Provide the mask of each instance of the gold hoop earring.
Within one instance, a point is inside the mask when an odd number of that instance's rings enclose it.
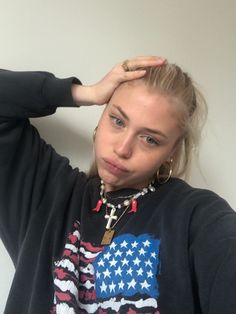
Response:
[[[173,170],[172,163],[173,165],[173,159],[171,158],[172,159],[168,162],[163,163],[159,168],[157,172],[157,182],[161,184],[164,184],[168,182],[168,181],[171,177]],[[166,175],[166,170],[168,170],[167,173]],[[168,169],[169,167],[169,171]]]
[[[95,142],[96,134],[98,126],[96,126],[93,132],[93,142]]]

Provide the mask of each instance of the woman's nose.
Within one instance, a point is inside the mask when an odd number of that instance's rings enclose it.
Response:
[[[121,158],[127,159],[131,157],[132,155],[133,145],[133,141],[132,137],[129,136],[125,134],[121,136],[123,137],[118,139],[114,147],[114,152]]]

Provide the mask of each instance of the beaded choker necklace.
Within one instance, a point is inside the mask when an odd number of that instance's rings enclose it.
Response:
[[[121,196],[116,199],[123,199],[121,202],[115,205],[108,201],[108,198],[105,192],[105,186],[103,180],[101,180],[100,193],[100,198],[97,203],[95,208],[91,210],[98,213],[101,209],[102,205],[106,205],[106,210],[105,219],[107,219],[106,231],[105,232],[101,244],[103,245],[107,245],[111,243],[113,237],[115,232],[114,228],[127,211],[130,213],[136,213],[138,208],[137,203],[137,199],[142,196],[148,193],[149,191],[154,192],[156,188],[150,183],[147,187],[143,188],[143,190],[125,197]],[[120,216],[115,215],[117,210],[123,210]],[[108,212],[110,208],[110,213]],[[115,221],[113,224],[113,219]]]

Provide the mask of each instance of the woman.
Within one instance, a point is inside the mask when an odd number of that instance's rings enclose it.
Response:
[[[0,134],[1,151],[0,164],[1,237],[16,267],[16,272],[5,313],[172,313],[236,313],[236,214],[225,201],[212,192],[193,188],[177,177],[186,173],[190,159],[190,152],[197,139],[199,112],[202,100],[190,77],[177,66],[169,64],[162,58],[150,57],[141,57],[116,65],[104,79],[92,86],[82,86],[77,78],[57,79],[52,74],[43,72],[0,72],[0,113],[1,117]],[[107,103],[94,135],[95,163],[90,176],[71,168],[67,159],[60,156],[40,138],[37,131],[29,122],[28,118],[53,114],[58,106],[71,106]]]

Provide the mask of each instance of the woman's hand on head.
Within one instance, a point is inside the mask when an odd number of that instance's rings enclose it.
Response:
[[[72,96],[75,102],[79,105],[90,105],[95,104],[102,105],[108,102],[116,88],[122,83],[126,81],[129,81],[140,78],[144,76],[146,72],[145,70],[140,70],[140,68],[152,66],[159,66],[165,63],[166,59],[160,57],[152,56],[143,56],[127,60],[114,66],[99,82],[93,85],[87,86],[78,85],[74,84],[72,87]]]

